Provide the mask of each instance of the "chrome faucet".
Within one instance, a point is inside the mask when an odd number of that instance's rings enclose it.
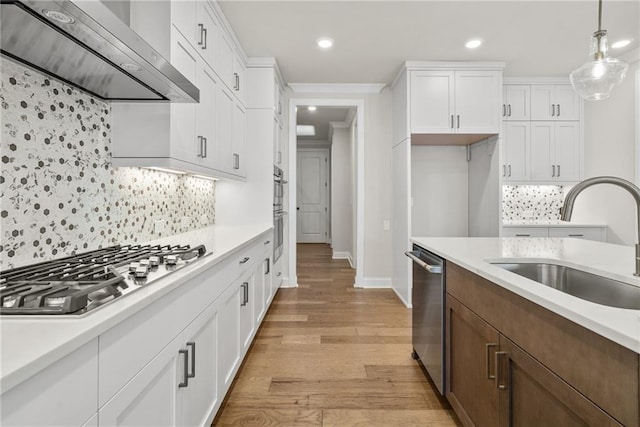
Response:
[[[578,183],[568,192],[563,205],[560,210],[561,216],[561,220],[570,222],[572,214],[574,202],[578,195],[585,189],[596,184],[611,184],[616,185],[625,189],[634,197],[636,204],[638,227],[638,239],[635,246],[635,276],[640,276],[640,189],[634,184],[626,180],[616,177],[604,176],[587,179]]]

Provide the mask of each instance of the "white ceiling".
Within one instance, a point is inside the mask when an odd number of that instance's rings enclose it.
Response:
[[[299,106],[297,112],[297,125],[314,125],[316,128],[316,136],[297,136],[298,141],[328,141],[328,138],[330,122],[344,122],[348,119],[350,112],[350,108],[336,107],[317,107],[317,111],[310,111],[305,107]]]
[[[382,1],[376,0],[344,1],[320,1],[220,0],[221,7],[248,56],[269,56],[278,59],[286,83],[390,83],[405,60],[497,60],[506,62],[505,76],[562,76],[581,65],[587,58],[590,36],[597,28],[597,0],[547,1],[543,0],[463,1]],[[613,51],[615,55],[640,47],[640,0],[615,1],[603,0],[603,28],[607,29],[611,42],[624,38],[633,38],[632,44],[621,51]],[[314,44],[320,36],[328,36],[336,40],[332,50],[323,51]],[[469,38],[483,38],[484,44],[476,50],[465,49],[464,44]]]

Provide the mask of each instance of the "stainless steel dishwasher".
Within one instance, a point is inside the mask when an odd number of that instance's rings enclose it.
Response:
[[[404,253],[413,260],[412,311],[412,330],[413,358],[420,360],[440,393],[444,396],[446,387],[445,382],[445,333],[444,329],[445,323],[445,267],[444,260],[436,255],[414,244],[412,251]]]

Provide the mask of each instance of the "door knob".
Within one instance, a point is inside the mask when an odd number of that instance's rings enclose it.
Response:
[[[300,208],[298,207],[295,209],[300,210]]]

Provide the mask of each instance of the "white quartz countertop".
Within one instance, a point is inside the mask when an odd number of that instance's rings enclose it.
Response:
[[[574,221],[550,220],[512,220],[510,221],[503,221],[503,227],[568,227],[572,228],[591,227],[596,227],[600,228],[608,226],[606,224],[598,223]]]
[[[634,266],[634,248],[630,247],[578,239],[560,238],[426,238],[415,237],[411,239],[416,244],[468,270],[558,314],[635,352],[640,353],[640,310],[623,309],[606,306],[583,300],[528,279],[491,264],[491,262],[522,262],[541,261],[561,264],[628,283],[640,287],[640,278],[633,276]]]
[[[272,230],[272,224],[246,226],[212,226],[148,242],[152,244],[189,244],[193,246],[204,244],[209,255],[148,285],[83,316],[5,316],[0,319],[0,393],[5,392],[51,364],[72,352],[122,321],[178,287],[204,270],[211,267],[225,259],[241,247],[254,241]]]

